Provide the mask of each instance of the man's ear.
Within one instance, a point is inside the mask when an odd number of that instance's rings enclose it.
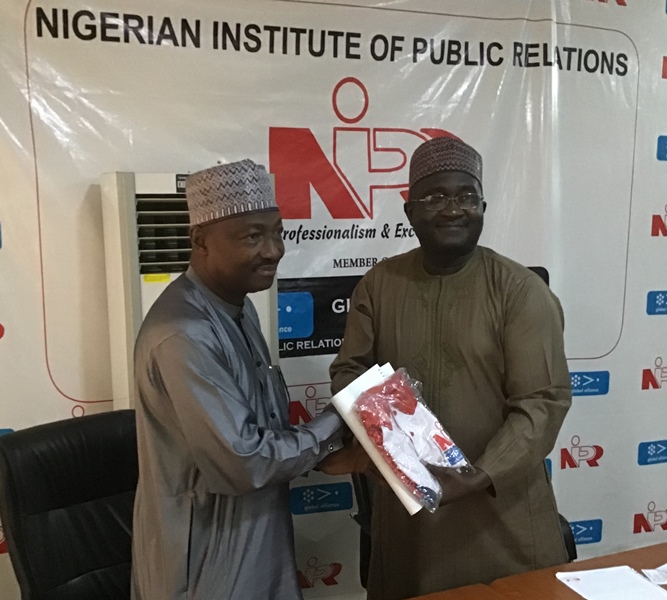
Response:
[[[191,227],[189,233],[190,240],[191,242],[192,250],[200,253],[207,254],[208,251],[206,243],[206,236],[201,226],[197,225]]]
[[[404,211],[409,221],[411,222],[412,215],[414,207],[414,204],[409,201],[408,201],[404,203]]]

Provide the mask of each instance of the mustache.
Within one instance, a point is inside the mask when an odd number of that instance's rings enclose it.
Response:
[[[439,215],[434,221],[435,226],[448,225],[467,225],[469,221],[467,217],[463,216],[455,216],[451,217],[443,215]]]

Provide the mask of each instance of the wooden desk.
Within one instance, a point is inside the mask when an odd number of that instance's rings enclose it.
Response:
[[[654,568],[667,563],[667,543],[655,545],[633,550],[576,562],[499,579],[491,583],[490,587],[507,600],[581,600],[581,596],[556,579],[555,572],[561,572],[585,570],[624,565],[628,565],[639,572],[643,569]]]
[[[505,597],[493,590],[489,585],[477,584],[434,593],[424,596],[419,596],[417,600],[505,600]]]
[[[581,596],[571,590],[554,576],[556,572],[577,571],[624,565],[628,565],[638,571],[642,569],[655,568],[667,562],[667,542],[642,548],[530,572],[498,579],[488,585],[478,584],[418,597],[411,600],[582,600]]]

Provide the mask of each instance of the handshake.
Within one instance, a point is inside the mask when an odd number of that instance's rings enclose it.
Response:
[[[319,463],[314,469],[320,471],[328,475],[342,475],[354,473],[375,472],[375,468],[371,460],[366,452],[361,445],[353,435],[349,434],[344,439],[344,447],[330,454]]]

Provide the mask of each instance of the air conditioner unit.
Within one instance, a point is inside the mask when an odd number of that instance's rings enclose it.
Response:
[[[134,406],[133,359],[133,348],[142,320],[153,303],[170,282],[186,270],[190,259],[189,220],[185,195],[185,174],[175,174],[115,172],[101,175],[101,183],[112,377],[113,409],[128,408]],[[274,285],[268,290],[250,295],[259,315],[261,327],[268,344],[272,363],[278,365],[278,325],[277,284],[274,280]]]

